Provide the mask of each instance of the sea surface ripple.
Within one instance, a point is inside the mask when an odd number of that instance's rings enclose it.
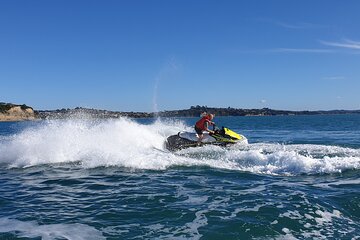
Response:
[[[163,144],[166,137],[182,130],[192,130],[191,126],[196,119],[188,118],[183,119],[139,120],[124,119],[103,121],[84,119],[13,123],[0,123],[0,239],[220,239],[359,239],[360,232],[360,115],[331,115],[325,116],[226,117],[217,117],[217,123],[238,131],[249,139],[249,144],[226,148],[210,146],[186,149],[173,153],[166,150]]]

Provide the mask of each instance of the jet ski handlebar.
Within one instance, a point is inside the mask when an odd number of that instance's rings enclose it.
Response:
[[[218,128],[216,124],[213,124],[213,129],[212,129],[214,133],[219,133],[221,130],[219,127]]]

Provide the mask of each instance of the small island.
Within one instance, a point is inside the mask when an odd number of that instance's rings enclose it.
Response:
[[[216,116],[257,116],[296,115],[314,115],[337,114],[360,114],[360,110],[342,110],[320,111],[298,111],[276,110],[267,108],[257,109],[244,109],[228,107],[229,108],[218,108],[203,106],[192,106],[188,109],[156,112],[126,112],[102,110],[78,107],[73,109],[66,108],[54,110],[36,110],[24,104],[23,105],[19,105],[8,103],[0,103],[0,121],[15,121],[49,119],[85,118],[107,119],[124,117],[133,118],[143,118],[166,117],[199,117],[200,114],[204,112],[208,112],[216,114]]]

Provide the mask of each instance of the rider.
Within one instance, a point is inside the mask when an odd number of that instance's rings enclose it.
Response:
[[[200,143],[202,141],[203,137],[203,132],[206,131],[210,133],[214,133],[215,132],[209,129],[208,128],[209,124],[211,125],[215,125],[214,121],[213,123],[212,121],[215,116],[215,114],[203,113],[201,115],[202,118],[198,121],[196,122],[195,126],[195,130],[198,135],[198,143]]]

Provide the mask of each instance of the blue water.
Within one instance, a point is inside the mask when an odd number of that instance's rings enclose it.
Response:
[[[360,233],[360,115],[323,115],[315,116],[229,117],[215,117],[218,126],[224,125],[248,137],[248,144],[240,144],[225,148],[210,146],[186,149],[175,153],[168,152],[163,146],[165,138],[182,130],[191,130],[196,118],[164,119],[158,120],[150,119],[132,120],[128,119],[110,120],[73,119],[54,121],[0,123],[0,239],[314,239],[359,239]]]

